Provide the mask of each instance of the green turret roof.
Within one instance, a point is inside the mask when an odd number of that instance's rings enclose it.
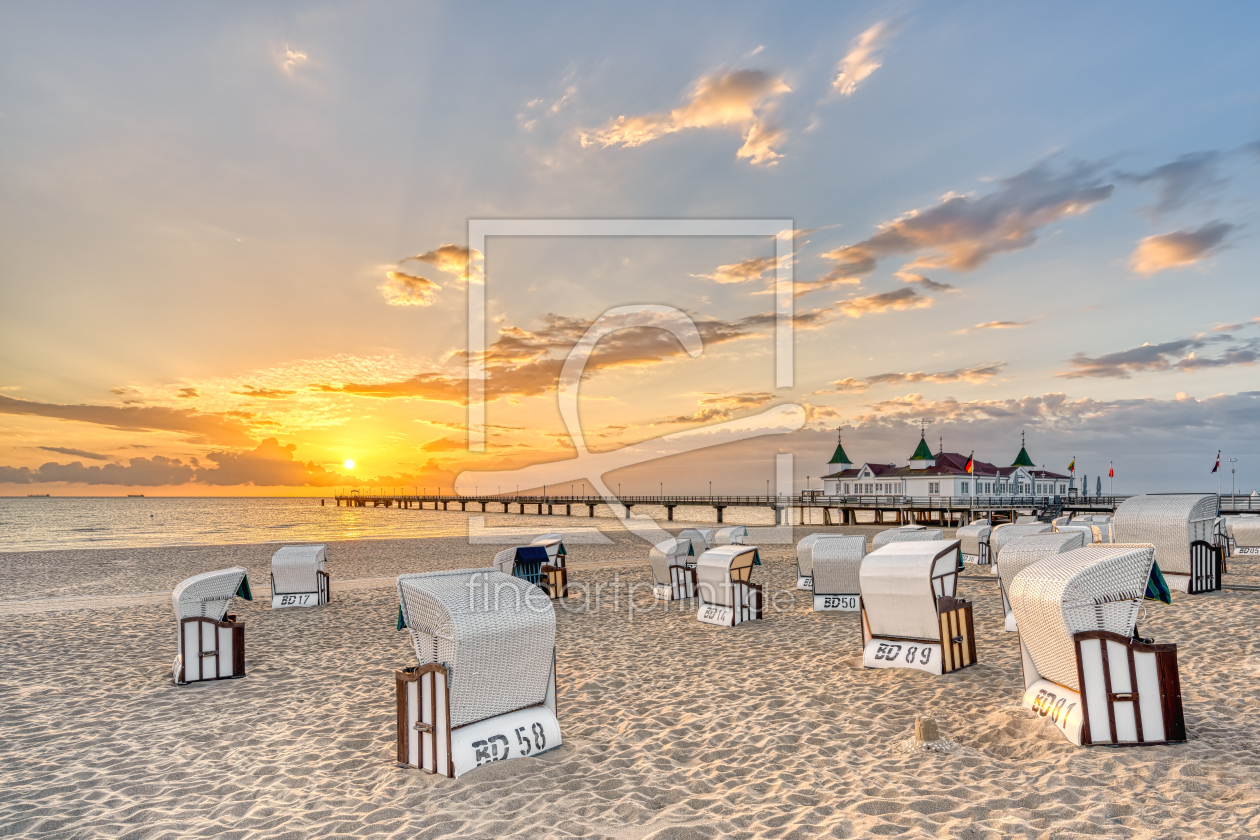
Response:
[[[832,457],[829,462],[831,464],[852,464],[852,462],[844,451],[842,446],[842,442],[838,441],[836,449]]]
[[[1031,467],[1036,466],[1028,454],[1025,447],[1021,445],[1021,449],[1017,457],[1011,466],[1021,467]]]
[[[910,458],[911,461],[920,460],[935,460],[935,456],[931,452],[925,440],[921,437],[920,443]]]

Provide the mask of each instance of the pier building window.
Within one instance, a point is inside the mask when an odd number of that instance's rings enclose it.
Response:
[[[929,482],[929,494],[940,494],[940,482]]]
[[[965,481],[961,483],[961,493],[965,495],[969,493],[969,482]]]

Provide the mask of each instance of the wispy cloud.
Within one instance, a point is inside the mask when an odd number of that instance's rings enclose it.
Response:
[[[705,279],[709,279],[721,284],[733,284],[754,281],[762,279],[766,272],[774,272],[776,268],[776,257],[754,257],[735,263],[719,266],[713,274],[691,276]]]
[[[822,254],[836,264],[819,283],[853,283],[875,270],[878,260],[891,255],[922,254],[902,268],[907,269],[943,267],[955,271],[971,271],[997,254],[1022,250],[1034,244],[1041,228],[1066,217],[1078,215],[1111,196],[1114,187],[1099,180],[1098,167],[1079,163],[1062,172],[1053,171],[1047,163],[1042,163],[1000,182],[997,191],[978,198],[950,194],[939,203],[925,210],[913,210],[895,221],[883,225],[878,233],[864,241]]]
[[[200,397],[200,394],[197,388],[193,387],[178,388],[177,398],[184,399],[195,399]]]
[[[729,419],[739,411],[758,408],[773,399],[773,394],[766,392],[744,392],[729,395],[709,394],[699,401],[697,410],[690,414],[681,415],[651,424],[655,426],[675,424],[694,424],[714,422]]]
[[[378,289],[389,306],[430,306],[434,301],[434,295],[441,287],[437,283],[422,276],[409,274],[389,269],[386,273],[386,280]]]
[[[836,76],[832,83],[832,89],[843,96],[851,96],[860,84],[881,66],[880,54],[887,46],[899,27],[892,22],[880,22],[863,32],[854,42],[850,50],[839,63]]]
[[[779,98],[791,90],[783,79],[758,70],[735,70],[700,78],[684,104],[668,112],[629,117],[620,116],[603,127],[580,135],[581,146],[614,146],[635,147],[682,130],[700,128],[733,128],[743,132],[744,144],[737,153],[737,159],[746,159],[754,165],[774,165],[781,156],[774,148],[784,140],[785,134],[781,129],[769,122],[767,114]]]
[[[932,291],[957,291],[957,287],[950,284],[934,281],[922,274],[920,274],[903,269],[896,272],[895,275],[904,282],[918,285],[927,290]]]
[[[1210,256],[1220,249],[1235,226],[1218,220],[1210,222],[1195,230],[1179,230],[1142,239],[1130,258],[1130,267],[1136,273],[1146,276],[1165,270],[1189,266]]]
[[[61,447],[39,446],[38,449],[51,452],[92,460],[97,460],[106,461],[110,460],[110,456],[78,449]]]
[[[1148,186],[1155,190],[1156,198],[1155,204],[1145,208],[1149,216],[1156,217],[1181,208],[1224,184],[1224,180],[1217,177],[1222,155],[1214,150],[1183,155],[1175,160],[1144,173],[1120,173],[1119,177],[1131,183]]]
[[[292,77],[296,67],[307,62],[308,56],[304,53],[286,47],[284,53],[281,58],[281,69],[287,75]]]
[[[294,390],[289,390],[258,387],[251,385],[245,385],[243,390],[229,392],[235,395],[243,396],[252,398],[269,399],[273,400],[284,399],[296,393]]]
[[[248,426],[239,419],[222,414],[201,413],[193,409],[178,409],[156,406],[121,406],[63,405],[22,400],[0,395],[0,414],[36,416],[102,425],[118,430],[135,431],[168,431],[190,435],[190,442],[238,446],[253,443]]]
[[[437,270],[453,276],[461,282],[480,281],[479,276],[474,276],[469,266],[471,261],[481,259],[482,255],[478,250],[454,244],[444,244],[437,248],[399,261],[399,266],[411,261],[424,263],[434,266]]]
[[[867,314],[881,313],[892,310],[898,311],[931,307],[934,299],[920,295],[914,290],[907,287],[891,292],[881,293],[849,299],[837,303],[837,309],[846,316],[853,318],[859,318]]]
[[[1004,362],[992,362],[952,370],[929,373],[922,372],[902,373],[886,373],[859,379],[850,377],[830,383],[840,392],[861,393],[876,385],[891,385],[914,384],[926,382],[935,384],[964,382],[970,384],[981,384],[989,381],[1001,373],[1006,366]]]
[[[1133,373],[1171,370],[1189,373],[1204,369],[1238,365],[1251,365],[1260,360],[1260,340],[1236,341],[1231,335],[1219,334],[1153,344],[1147,343],[1139,347],[1095,357],[1079,353],[1069,359],[1069,370],[1056,373],[1061,378],[1109,378],[1130,379]],[[1220,355],[1213,357],[1199,357],[1196,352],[1214,346],[1224,346]]]

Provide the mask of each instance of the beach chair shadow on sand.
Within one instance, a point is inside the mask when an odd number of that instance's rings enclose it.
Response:
[[[1175,644],[1157,644],[1136,637],[1136,620],[1154,568],[1155,550],[1150,544],[1089,545],[1043,559],[1020,571],[1011,582],[1009,598],[1018,624],[1025,689],[1021,705],[1050,719],[1070,742],[1077,745],[1128,745],[1182,742],[1186,737]]]
[[[234,596],[253,601],[246,572],[241,566],[199,574],[182,581],[172,592],[172,602],[177,622],[177,653],[172,668],[174,682],[180,685],[201,681],[237,678],[245,676],[244,624],[227,612]]]
[[[557,715],[555,663],[555,610],[538,585],[489,568],[406,575],[398,577],[399,628],[410,632],[419,664],[395,672],[398,764],[453,778],[489,763],[534,756],[562,745]]]
[[[927,541],[899,541],[886,544],[866,556],[859,571],[864,666],[876,668],[912,668],[938,675],[952,672],[976,662],[976,651],[971,602],[957,597],[957,581],[962,559],[958,540],[931,540]]]

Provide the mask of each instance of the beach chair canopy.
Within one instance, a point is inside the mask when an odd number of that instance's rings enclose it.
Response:
[[[549,685],[555,640],[555,615],[548,596],[534,585],[491,569],[474,569],[402,575],[396,581],[403,624],[411,634],[419,664],[439,663],[448,669],[451,725],[456,727],[545,701]]]
[[[1044,677],[1079,692],[1077,661],[1072,635],[1091,630],[1102,630],[1131,636],[1137,619],[1155,555],[1150,545],[1088,545],[1063,554],[1049,556],[1027,567],[1013,578],[1008,596],[1023,641],[1038,673]]]
[[[943,539],[943,531],[938,529],[927,529],[922,526],[906,526],[884,531],[876,534],[873,540],[873,548],[877,549],[890,543],[913,541],[938,541]]]
[[[969,555],[980,555],[979,545],[983,542],[987,542],[992,529],[988,520],[986,519],[958,528],[955,535],[959,540],[962,553]]]
[[[1217,496],[1209,494],[1155,494],[1131,497],[1120,505],[1114,518],[1114,541],[1121,543],[1149,543],[1155,546],[1157,560],[1163,572],[1187,575],[1191,573],[1189,545],[1196,540],[1210,540],[1214,521],[1217,515]]]
[[[732,545],[741,544],[748,534],[747,527],[743,525],[734,525],[718,528],[714,534],[714,545]]]
[[[834,535],[825,533],[817,533],[806,536],[799,541],[796,549],[798,573],[807,577],[812,576],[812,547],[818,539]]]
[[[856,595],[860,593],[859,571],[866,553],[866,540],[864,536],[823,535],[813,543],[811,555],[815,593],[827,595],[837,594]]]
[[[559,532],[550,532],[538,536],[531,540],[531,544],[543,544],[552,541],[561,541],[563,538],[563,533]]]
[[[273,594],[311,593],[319,590],[317,573],[324,571],[326,559],[326,546],[322,545],[283,546],[272,556],[272,570]]]
[[[1238,547],[1244,548],[1260,547],[1260,517],[1230,517],[1226,519],[1228,529]]]
[[[561,538],[557,536],[549,535],[536,538],[531,542],[531,546],[538,546],[544,548],[549,558],[553,560],[558,557],[563,557],[567,556],[567,552]]]
[[[532,545],[522,546],[505,549],[497,553],[493,561],[493,566],[496,570],[508,575],[512,575],[515,564],[518,560],[526,562],[547,562],[550,557],[546,545]]]
[[[670,566],[686,566],[689,558],[695,556],[690,539],[672,538],[657,544],[651,549],[649,557],[655,584],[668,585],[671,581]]]
[[[990,545],[991,559],[1000,563],[1000,552],[1006,545],[1015,540],[1027,536],[1053,532],[1055,526],[1048,523],[1012,524],[1000,525],[990,533]]]
[[[237,596],[253,601],[244,567],[235,566],[226,569],[198,574],[183,581],[174,588],[172,595],[173,608],[177,619],[204,617],[219,621],[226,615],[232,598]]]
[[[859,574],[860,592],[870,631],[877,636],[940,641],[940,626],[936,602],[940,595],[956,596],[958,540],[933,540],[919,542],[895,542],[882,546],[866,556],[861,565]]]
[[[998,570],[1001,587],[1008,593],[1016,575],[1034,563],[1054,555],[1060,555],[1091,543],[1086,538],[1085,532],[1079,529],[1075,529],[1068,531],[1064,531],[1026,536],[1013,541],[1006,546]]]
[[[738,603],[732,581],[750,582],[753,565],[760,565],[758,549],[754,546],[730,545],[711,548],[700,555],[696,563],[697,583],[704,601],[718,606],[735,607]]]
[[[698,553],[702,553],[714,544],[715,535],[713,529],[699,529],[692,528],[682,530],[678,535],[679,538],[683,538],[690,539],[694,544]]]

